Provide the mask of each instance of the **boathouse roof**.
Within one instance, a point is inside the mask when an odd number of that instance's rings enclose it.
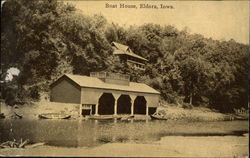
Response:
[[[133,57],[138,58],[142,60],[146,61],[148,60],[136,54],[127,46],[116,42],[112,42],[112,44],[115,48],[113,54],[125,54]]]
[[[149,93],[154,94],[160,94],[159,92],[147,85],[142,83],[130,82],[129,81],[129,85],[121,85],[109,83],[107,83],[100,79],[96,77],[84,76],[79,75],[65,74],[56,81],[50,86],[52,86],[57,83],[58,80],[64,77],[66,77],[74,82],[81,87],[91,88],[104,89],[115,90],[131,92]]]

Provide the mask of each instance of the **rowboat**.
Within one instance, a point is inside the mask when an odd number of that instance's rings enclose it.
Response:
[[[47,113],[45,114],[41,114],[40,113],[39,118],[44,119],[68,119],[72,116],[71,115],[56,113]]]
[[[248,116],[234,116],[234,120],[248,120]]]
[[[168,119],[163,117],[165,116],[160,115],[150,115],[151,119],[154,120],[166,120]]]
[[[121,120],[124,121],[129,121],[133,119],[134,118],[133,114],[132,116],[122,117]]]
[[[118,120],[122,118],[123,117],[113,116],[90,116],[89,119],[100,120],[112,120],[117,119]]]

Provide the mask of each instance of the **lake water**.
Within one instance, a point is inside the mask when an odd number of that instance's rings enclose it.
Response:
[[[228,121],[206,122],[171,121],[158,120],[148,121],[119,121],[103,120],[101,121],[93,120],[27,120],[23,119],[19,120],[10,120],[4,119],[0,121],[0,142],[16,139],[16,140],[27,139],[34,143],[40,142],[44,142],[48,145],[70,147],[91,147],[106,143],[117,142],[124,142],[147,143],[159,140],[161,137],[173,135],[184,136],[214,136],[235,135],[240,136],[245,133],[248,133],[248,121]]]

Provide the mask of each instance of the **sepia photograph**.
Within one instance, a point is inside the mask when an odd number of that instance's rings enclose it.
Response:
[[[249,61],[249,17],[250,13],[249,1],[245,0],[208,1],[164,0],[3,0],[1,4],[1,75],[0,82],[1,86],[0,101],[0,156],[51,157],[249,157],[249,105],[250,77],[248,73],[250,69]]]

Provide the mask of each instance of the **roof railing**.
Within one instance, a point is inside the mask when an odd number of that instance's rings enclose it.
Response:
[[[128,81],[129,83],[130,79],[130,76],[128,75],[116,73],[106,72],[91,72],[90,75],[92,77],[107,79],[112,79],[119,80]]]

